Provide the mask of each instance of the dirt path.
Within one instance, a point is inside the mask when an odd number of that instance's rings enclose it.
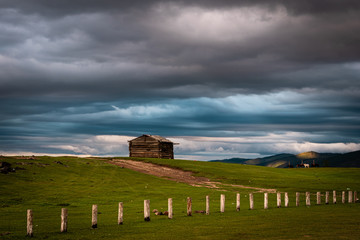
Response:
[[[140,161],[129,160],[117,159],[112,160],[107,162],[112,164],[137,171],[143,173],[160,177],[170,180],[174,181],[188,184],[192,186],[201,187],[215,188],[221,190],[222,188],[227,186],[240,188],[245,189],[251,189],[257,192],[267,192],[272,193],[276,192],[276,189],[269,189],[259,188],[241,185],[224,184],[220,182],[211,181],[207,178],[203,177],[198,177],[193,175],[193,172],[162,166],[151,163],[147,163]]]

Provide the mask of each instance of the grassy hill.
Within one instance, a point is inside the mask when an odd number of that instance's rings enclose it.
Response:
[[[136,160],[156,163],[195,172],[197,176],[202,176],[230,185],[224,189],[211,189],[203,187],[196,187],[144,174],[109,164],[104,159],[88,159],[69,157],[36,157],[36,159],[23,159],[1,156],[0,161],[10,162],[18,170],[5,174],[0,174],[0,239],[24,239],[26,232],[26,209],[32,209],[34,213],[34,231],[35,239],[220,239],[301,239],[305,237],[312,239],[357,239],[360,233],[360,204],[349,204],[325,205],[306,207],[303,193],[301,197],[301,207],[294,207],[296,191],[315,191],[360,189],[360,169],[345,168],[289,169],[266,168],[257,166],[176,160],[152,159],[138,159]],[[270,209],[263,210],[263,193],[254,193],[255,209],[250,212],[248,194],[251,190],[231,185],[242,185],[266,188],[274,188],[282,192],[287,191],[290,197],[290,208],[276,209],[276,194],[270,194]],[[156,216],[152,214],[150,222],[143,222],[143,199],[151,199],[151,209],[166,210],[168,197],[173,197],[174,219],[169,220],[164,216]],[[193,200],[193,211],[205,209],[205,195],[210,195],[211,202],[210,215],[195,214],[191,217],[186,217],[186,197],[190,196]],[[60,235],[60,211],[62,207],[68,208],[69,214],[68,233]],[[99,204],[98,229],[91,229],[91,204]],[[124,202],[124,225],[117,225],[117,205],[120,201]],[[226,213],[219,213],[219,194],[226,194]],[[241,212],[235,212],[235,192],[241,192]],[[316,198],[312,194],[312,204]],[[338,227],[341,222],[342,228]]]
[[[311,164],[314,162],[321,167],[360,167],[360,151],[357,151],[343,154],[333,153],[319,153],[312,151],[298,154],[297,155],[284,153],[262,158],[250,159],[246,159],[236,158],[220,160],[213,160],[212,162],[236,163],[241,164],[254,165],[272,167],[281,168],[285,168],[289,167],[289,164],[295,167],[296,165],[302,163],[300,162]]]
[[[332,166],[336,165],[340,167],[360,167],[360,151],[354,151],[356,152],[352,152],[344,154],[331,156],[330,158],[327,158],[323,160],[323,165]]]

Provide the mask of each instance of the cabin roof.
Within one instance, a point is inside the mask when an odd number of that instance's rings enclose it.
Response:
[[[145,134],[141,136],[131,140],[129,142],[133,141],[139,138],[143,137],[143,136],[152,138],[160,142],[164,142],[171,143],[173,142],[165,138],[158,135],[147,135]]]

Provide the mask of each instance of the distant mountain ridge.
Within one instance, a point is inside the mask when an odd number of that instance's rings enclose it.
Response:
[[[320,153],[312,151],[301,153],[296,155],[287,153],[279,154],[274,155],[262,158],[250,159],[239,158],[235,158],[220,160],[213,160],[210,162],[216,162],[233,163],[242,164],[263,166],[281,168],[288,168],[290,165],[294,167],[298,164],[305,163],[310,164],[314,163],[319,165],[321,167],[360,167],[360,150],[356,151],[342,154],[338,153]]]

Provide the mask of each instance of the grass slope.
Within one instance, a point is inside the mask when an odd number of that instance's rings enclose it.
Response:
[[[279,154],[262,158],[250,159],[246,159],[236,158],[221,160],[212,160],[211,162],[235,163],[242,164],[263,166],[281,168],[289,168],[289,163],[294,167],[302,162],[305,163],[312,164],[314,160],[320,167],[360,167],[360,151],[356,151],[343,154],[337,153],[319,153],[311,151],[310,152],[306,152],[295,155],[293,154]]]
[[[202,176],[227,183],[274,188],[289,192],[291,204],[289,208],[276,209],[275,194],[270,194],[270,210],[263,210],[263,194],[255,193],[255,210],[249,212],[248,195],[249,190],[241,190],[241,212],[234,211],[235,193],[240,189],[230,188],[225,191],[195,187],[139,173],[108,164],[104,160],[63,157],[56,158],[42,157],[32,160],[1,157],[0,161],[7,161],[26,170],[19,170],[15,173],[0,174],[0,239],[24,239],[26,231],[26,209],[34,209],[34,239],[220,239],[301,239],[305,237],[312,239],[358,239],[360,232],[360,204],[341,204],[304,207],[305,198],[301,195],[301,207],[294,208],[295,191],[314,191],[360,189],[360,171],[356,169],[278,169],[231,164],[170,160],[148,159],[143,160],[193,171]],[[151,209],[167,210],[167,197],[172,197],[174,202],[174,219],[170,220],[163,216],[156,216],[152,214],[150,222],[143,222],[143,199],[151,199]],[[186,197],[191,196],[193,200],[193,210],[203,210],[205,195],[210,195],[211,203],[211,215],[193,214],[192,218],[186,216]],[[69,211],[69,233],[60,234],[60,209],[65,206]],[[91,229],[91,204],[99,204],[98,229]],[[120,201],[124,202],[124,225],[117,226],[117,204]],[[226,212],[222,214],[219,210],[219,197],[222,193],[226,194]],[[314,194],[311,201],[315,202]]]
[[[360,189],[360,169],[354,168],[294,168],[290,169],[272,168],[257,166],[234,164],[227,164],[216,162],[204,162],[180,160],[143,158],[131,158],[131,159],[159,164],[182,169],[194,172],[199,176],[207,177],[215,181],[220,181],[225,183],[243,185],[255,187],[270,188],[274,188],[280,191],[287,191],[291,192],[302,191],[322,191],[335,190],[339,191],[348,189]]]

